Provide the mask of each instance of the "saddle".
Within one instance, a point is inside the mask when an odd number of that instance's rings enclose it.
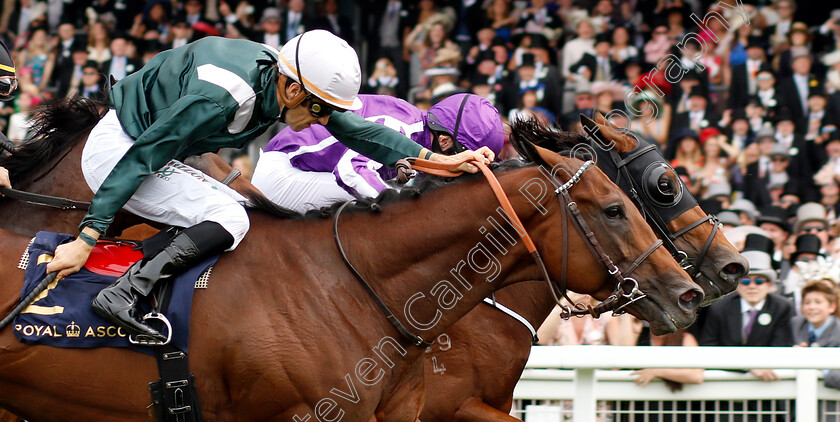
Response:
[[[153,254],[167,244],[171,233],[162,232],[143,242],[108,240],[98,242],[82,270],[62,280],[51,282],[14,321],[14,333],[22,343],[76,348],[103,347],[124,347],[156,357],[161,378],[149,385],[158,421],[201,421],[194,378],[189,369],[187,350],[189,338],[189,318],[194,288],[206,288],[210,269],[218,257],[211,258],[180,275],[152,295],[152,304],[147,304],[149,312],[146,317],[156,319],[165,325],[169,338],[165,344],[155,345],[130,342],[125,332],[97,316],[90,308],[90,301],[100,290],[110,284],[137,261]],[[72,235],[44,232],[39,232],[30,244],[18,268],[26,269],[26,279],[22,293],[23,298],[45,277],[45,266],[50,261],[57,245],[74,240]]]

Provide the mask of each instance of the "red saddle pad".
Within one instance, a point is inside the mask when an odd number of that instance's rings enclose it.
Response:
[[[85,265],[88,270],[97,274],[108,276],[118,277],[124,274],[127,269],[136,262],[142,259],[143,255],[142,251],[133,249],[132,245],[106,241],[101,241],[96,244]]]

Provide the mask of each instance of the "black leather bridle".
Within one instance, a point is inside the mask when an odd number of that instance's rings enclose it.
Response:
[[[720,225],[715,215],[708,215],[674,232],[668,227],[668,223],[698,205],[692,195],[686,193],[686,188],[669,164],[665,162],[653,144],[634,136],[637,141],[637,147],[627,153],[617,153],[614,148],[605,148],[604,144],[592,139],[591,144],[597,156],[599,166],[634,202],[652,227],[663,241],[665,246],[674,258],[695,280],[703,274],[702,265]],[[674,242],[681,236],[707,222],[712,225],[712,229],[697,258],[691,259],[686,252],[678,248]],[[659,177],[669,171],[674,175],[677,191],[671,196],[659,191]],[[706,276],[710,280],[715,278]]]

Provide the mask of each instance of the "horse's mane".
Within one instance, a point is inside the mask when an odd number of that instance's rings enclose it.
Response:
[[[51,101],[33,110],[32,123],[29,135],[25,141],[15,149],[14,153],[7,156],[0,155],[0,165],[8,170],[13,183],[17,188],[25,188],[31,181],[33,172],[46,166],[61,153],[66,151],[82,139],[84,134],[93,128],[107,109],[105,103],[75,96]]]
[[[511,124],[511,141],[516,146],[523,142],[529,142],[565,156],[575,153],[577,158],[586,159],[591,159],[590,153],[585,149],[574,150],[576,146],[583,144],[588,145],[590,141],[583,135],[553,129],[534,119],[518,119]],[[366,211],[379,212],[384,205],[420,197],[424,193],[445,186],[482,176],[478,174],[466,174],[457,178],[444,178],[432,176],[428,176],[421,180],[416,186],[406,187],[399,191],[391,189],[383,191],[375,199],[358,199],[344,210],[349,211]],[[493,163],[489,166],[494,172],[515,168],[520,168],[534,163],[524,151],[519,151],[523,159],[508,160],[501,163]],[[312,219],[333,217],[343,202],[338,202],[317,210],[312,210],[306,213],[305,218]]]
[[[523,142],[527,142],[541,147],[567,157],[574,151],[576,154],[576,158],[589,159],[589,157],[579,155],[582,149],[574,150],[577,145],[588,145],[589,141],[585,135],[564,131],[558,130],[541,123],[532,117],[527,119],[515,119],[511,124],[511,139],[514,146],[518,146]],[[524,151],[518,151],[521,155],[525,156]]]

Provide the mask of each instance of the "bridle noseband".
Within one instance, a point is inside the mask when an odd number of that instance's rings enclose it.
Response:
[[[552,283],[544,265],[540,262],[541,269],[556,302],[561,308],[560,314],[562,318],[567,319],[573,316],[591,315],[596,318],[607,311],[612,311],[613,315],[621,315],[627,306],[647,296],[639,288],[637,280],[628,276],[657,249],[664,244],[659,238],[639,256],[634,261],[623,273],[604,250],[580,212],[576,202],[571,198],[569,191],[580,179],[583,173],[595,164],[591,160],[585,162],[577,172],[565,183],[558,186],[553,177],[548,178],[555,188],[554,192],[560,201],[563,243],[563,256],[561,268],[561,277],[559,285]],[[616,282],[616,287],[607,299],[594,307],[575,302],[566,294],[568,258],[568,221],[567,212],[571,215],[574,225],[592,254],[597,257],[607,270],[609,274]],[[561,305],[554,288],[572,305]]]
[[[573,316],[591,315],[596,318],[610,310],[615,316],[624,313],[627,306],[646,297],[640,289],[637,280],[628,276],[664,243],[659,238],[640,255],[634,261],[623,273],[603,248],[581,214],[576,202],[570,197],[569,190],[580,180],[583,173],[596,164],[591,160],[583,163],[582,167],[565,183],[559,186],[552,176],[547,177],[555,188],[554,192],[560,201],[563,227],[563,254],[560,284],[553,283],[544,262],[535,245],[492,171],[485,164],[475,161],[471,162],[482,171],[504,211],[515,225],[521,228],[523,232],[516,231],[523,243],[540,270],[557,305],[561,307],[561,317],[567,319]],[[604,266],[609,274],[617,283],[609,297],[595,307],[574,302],[566,293],[568,257],[568,221],[567,210],[571,217],[573,224],[592,253]],[[338,229],[339,216],[344,209],[355,200],[350,200],[341,205],[336,212],[333,223],[333,233],[337,248],[345,263],[353,275],[357,278],[385,316],[405,339],[416,346],[427,347],[432,344],[406,328],[396,317],[366,280],[350,262],[343,248]],[[413,158],[408,160],[416,170],[435,175],[446,177],[454,177],[462,174],[448,171],[452,167],[452,163],[440,163]],[[571,306],[561,304],[561,296],[566,299]]]

